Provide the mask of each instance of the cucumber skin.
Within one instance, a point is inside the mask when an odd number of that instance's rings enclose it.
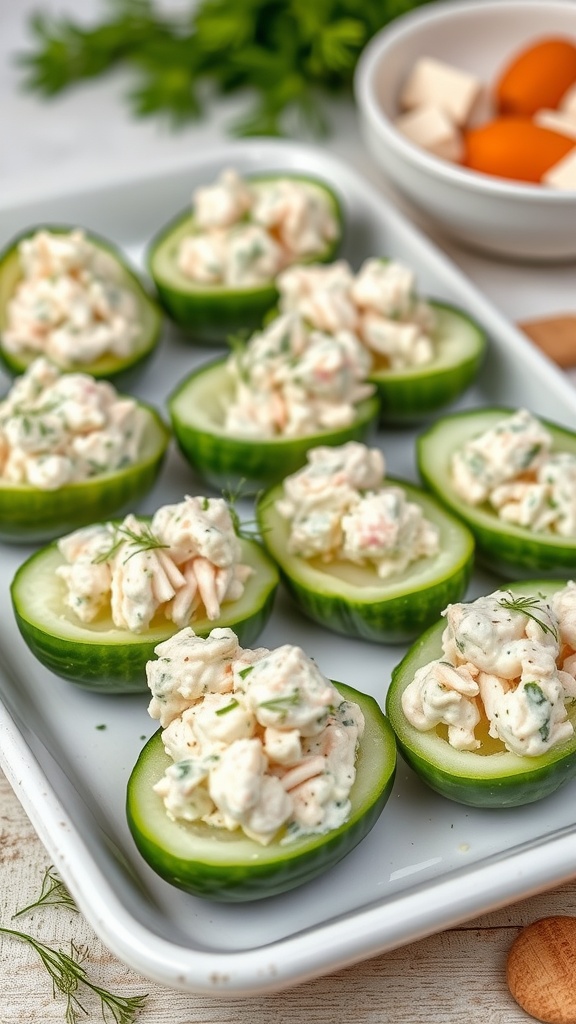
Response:
[[[46,541],[97,521],[124,514],[152,489],[163,465],[171,435],[168,427],[153,408],[139,401],[139,406],[147,408],[153,418],[162,441],[155,455],[147,459],[145,464],[137,463],[106,477],[104,488],[98,477],[50,491],[29,488],[3,487],[0,483],[0,541],[11,543],[33,543]]]
[[[328,594],[320,595],[296,582],[280,565],[280,574],[283,583],[297,605],[312,621],[338,634],[382,644],[398,645],[410,642],[438,616],[439,608],[459,601],[466,591],[472,570],[472,559],[452,577],[420,591],[418,609],[414,609],[412,594],[380,602],[354,602]]]
[[[238,903],[266,898],[286,892],[306,883],[333,867],[357,846],[376,824],[390,795],[394,782],[396,766],[394,734],[376,701],[362,693],[362,708],[373,706],[381,731],[385,734],[389,764],[384,785],[370,801],[368,806],[360,816],[352,812],[351,819],[331,835],[311,838],[311,848],[302,850],[287,846],[280,862],[255,863],[256,858],[248,863],[211,864],[199,859],[185,859],[171,854],[150,835],[145,833],[139,824],[138,802],[136,788],[140,766],[148,759],[163,756],[160,729],[151,737],[142,750],[128,783],[126,811],[129,828],[139,852],[154,871],[171,884],[193,895],[219,902]],[[355,699],[355,691],[339,683],[335,683],[341,695],[351,700]],[[164,755],[166,766],[170,760]]]
[[[489,809],[511,808],[539,801],[552,793],[576,776],[576,734],[569,743],[538,758],[525,758],[526,770],[502,777],[481,777],[463,774],[457,775],[446,770],[438,763],[431,762],[416,749],[415,730],[406,722],[401,707],[400,694],[413,677],[416,669],[441,654],[441,638],[446,624],[442,620],[429,628],[412,646],[398,665],[394,668],[386,700],[386,713],[396,736],[397,746],[404,760],[431,789],[450,800],[468,806]],[[535,581],[525,584],[511,585],[510,589],[520,592],[542,590],[549,581]],[[447,741],[439,739],[439,758],[442,753],[441,745]],[[413,739],[406,738],[407,727]],[[559,588],[565,585],[565,581],[558,581]],[[478,754],[479,758],[485,761],[485,756]],[[571,716],[576,726],[575,717]]]
[[[434,300],[429,300],[429,304],[439,313],[445,312],[455,314],[467,320],[478,333],[478,349],[458,363],[437,368],[432,367],[425,374],[422,368],[412,374],[407,370],[405,374],[374,371],[368,378],[376,386],[381,405],[381,423],[385,426],[417,424],[457,399],[471,385],[479,371],[485,356],[487,342],[486,337],[480,326],[454,306]]]
[[[168,405],[174,436],[184,457],[206,482],[219,491],[241,487],[244,495],[257,493],[264,487],[274,484],[304,466],[309,449],[319,444],[340,445],[352,440],[366,441],[375,429],[379,412],[379,403],[375,397],[367,398],[357,406],[357,416],[352,424],[338,430],[295,438],[266,441],[254,441],[206,431],[184,422],[174,414],[174,404],[188,386],[204,373],[214,372],[225,365],[226,360],[220,359],[201,367],[182,381],[169,398]]]
[[[151,242],[147,254],[147,269],[154,282],[160,303],[167,314],[182,330],[184,339],[191,342],[224,345],[228,336],[239,331],[253,332],[260,327],[269,309],[277,304],[278,292],[273,282],[251,289],[215,288],[211,291],[208,285],[203,291],[198,287],[185,292],[173,286],[157,273],[154,265],[156,252],[161,245],[188,220],[193,223],[191,212],[187,210],[180,213],[159,232]],[[326,182],[313,181],[329,195],[340,229],[336,238],[332,243],[327,243],[322,253],[296,262],[303,263],[328,263],[335,259],[342,240],[343,211],[340,201],[330,186]],[[252,181],[260,181],[277,177],[288,177],[292,180],[314,181],[309,177],[304,175],[279,173],[253,176]]]
[[[426,449],[432,440],[439,423],[435,423],[417,439],[416,448],[418,471],[424,483],[440,502],[465,523],[475,536],[478,562],[506,579],[532,579],[538,577],[553,579],[563,579],[574,574],[576,567],[576,539],[571,543],[563,543],[561,539],[552,543],[546,543],[546,535],[538,535],[527,529],[514,533],[506,530],[506,524],[499,520],[495,512],[490,512],[491,523],[480,522],[475,515],[474,506],[467,507],[460,499],[453,500],[450,491],[427,466]],[[543,418],[537,417],[558,439],[558,451],[563,436],[571,439],[571,447],[576,453],[576,435]],[[480,409],[447,417],[447,421],[469,421]],[[503,407],[493,409],[501,417],[511,415],[515,410]]]
[[[121,642],[99,646],[97,664],[94,657],[94,644],[78,642],[74,644],[73,656],[58,649],[58,639],[53,637],[24,618],[13,602],[13,609],[18,629],[31,652],[46,669],[84,689],[109,695],[116,695],[147,692],[146,663],[154,658],[154,648],[171,634],[136,644],[125,644]],[[227,622],[234,631],[242,647],[250,647],[263,631],[272,611],[276,587],[267,596],[261,607],[250,616],[238,622]],[[221,622],[214,622],[206,629],[198,629],[197,634],[204,637]]]
[[[116,695],[147,692],[146,663],[154,658],[154,648],[178,630],[168,625],[162,635],[158,630],[154,639],[125,644],[121,639],[112,643],[87,642],[67,640],[65,650],[59,637],[38,626],[27,617],[18,600],[19,582],[33,565],[35,559],[40,559],[45,549],[41,549],[21,566],[16,573],[10,588],[14,616],[21,635],[31,652],[46,669],[84,689],[109,695]],[[228,608],[221,619],[210,623],[204,629],[191,624],[199,636],[207,636],[214,627],[225,625],[233,629],[243,647],[250,647],[262,632],[271,614],[278,585],[278,575],[272,575],[270,584],[259,607],[251,614],[237,620]]]
[[[279,495],[269,490],[259,497],[256,511],[263,542],[278,565],[282,581],[296,604],[311,620],[336,633],[377,643],[397,645],[411,642],[438,617],[447,604],[459,601],[464,595],[471,577],[474,561],[474,547],[471,535],[467,556],[451,576],[418,588],[418,604],[414,605],[414,591],[391,598],[383,597],[381,601],[356,601],[346,596],[317,592],[289,573],[288,560],[282,561],[271,542],[272,527],[268,521],[266,511]],[[417,500],[412,488],[409,493],[410,500]]]
[[[152,357],[159,342],[163,324],[163,314],[159,304],[148,291],[136,272],[128,265],[122,253],[109,241],[90,231],[85,231],[86,238],[98,248],[113,256],[120,266],[139,302],[151,316],[152,325],[147,344],[137,352],[124,359],[111,356],[105,356],[93,363],[80,363],[72,367],[66,372],[84,372],[98,379],[114,380],[115,385],[129,389]],[[14,237],[0,253],[0,301],[4,300],[1,284],[2,274],[17,257],[17,249],[20,242],[32,236],[39,230],[46,230],[52,233],[69,233],[73,227],[63,225],[41,224],[25,230]],[[3,309],[0,308],[0,364],[11,378],[22,375],[36,356],[32,355],[24,357],[8,352],[2,347],[1,336]]]

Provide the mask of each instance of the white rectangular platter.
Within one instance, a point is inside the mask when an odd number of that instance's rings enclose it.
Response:
[[[352,854],[326,875],[284,896],[242,905],[215,904],[188,896],[161,881],[143,862],[134,847],[124,819],[125,784],[143,742],[156,726],[147,716],[147,695],[113,698],[85,692],[45,671],[30,655],[14,626],[9,595],[10,578],[31,548],[0,546],[2,571],[0,585],[0,763],[85,916],[111,950],[142,974],[172,987],[202,993],[243,996],[277,990],[381,952],[564,881],[574,873],[576,862],[576,780],[539,805],[499,812],[474,810],[448,802],[425,788],[401,762],[391,798],[375,828]],[[41,221],[84,225],[119,243],[133,260],[141,261],[147,240],[189,201],[193,186],[212,180],[225,165],[247,173],[274,169],[310,172],[332,183],[343,200],[346,223],[344,254],[357,267],[366,256],[389,254],[416,269],[420,292],[460,304],[482,323],[491,338],[488,360],[477,384],[464,399],[467,405],[498,403],[527,407],[566,425],[575,423],[576,393],[570,383],[513,329],[450,262],[384,201],[381,195],[344,164],[320,150],[284,142],[252,140],[216,149],[166,174],[140,177],[107,188],[52,196],[12,208],[0,207],[0,242]],[[404,651],[334,636],[305,620],[282,592],[260,643],[270,647],[287,642],[300,643],[328,675],[371,693],[383,704],[391,671]],[[215,352],[191,347],[167,331],[159,352],[141,378],[137,393],[160,408],[176,381]],[[205,491],[176,450],[172,451],[159,482],[139,510],[151,512],[160,504]],[[415,479],[412,433],[393,431],[379,436],[391,474]],[[475,574],[470,596],[496,588],[496,578]]]

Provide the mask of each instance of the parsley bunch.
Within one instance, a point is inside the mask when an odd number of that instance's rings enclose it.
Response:
[[[83,79],[94,78],[119,65],[129,65],[136,75],[136,85],[128,96],[134,111],[139,116],[165,114],[175,126],[202,115],[206,96],[248,90],[254,99],[248,114],[231,128],[237,135],[282,135],[304,126],[318,135],[328,131],[319,100],[320,95],[349,91],[359,53],[374,33],[398,15],[431,0],[196,0],[185,14],[169,17],[156,11],[153,0],[108,0],[109,13],[94,27],[84,27],[71,19],[38,13],[29,22],[37,43],[33,50],[18,57],[25,70],[25,86],[48,97]]]

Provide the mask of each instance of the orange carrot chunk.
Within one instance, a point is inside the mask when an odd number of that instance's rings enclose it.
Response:
[[[501,114],[531,116],[540,108],[556,108],[567,89],[576,82],[576,44],[565,38],[549,38],[541,40],[518,54],[508,65],[503,72],[495,87],[495,98],[497,109]]]
[[[538,183],[546,172],[576,146],[576,141],[535,124],[527,118],[511,117],[502,117],[493,120],[464,134],[465,151],[463,164],[469,168],[490,175],[522,181]]]

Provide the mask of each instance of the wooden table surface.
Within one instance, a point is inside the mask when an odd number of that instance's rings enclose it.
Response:
[[[169,990],[143,978],[124,965],[103,946],[81,915],[61,907],[43,908],[18,919],[13,925],[56,947],[70,952],[70,942],[89,950],[84,966],[94,982],[125,997],[148,992],[146,1003],[136,1019],[139,1024],[273,1024],[282,1018],[283,1024],[465,1024],[518,1024],[532,1020],[512,999],[505,984],[505,955],[522,926],[552,914],[576,914],[576,879],[572,883],[355,966],[280,993],[246,999],[210,997]],[[10,928],[12,913],[37,898],[49,857],[5,778],[0,773],[0,924]],[[65,1024],[65,1001],[61,995],[53,998],[51,982],[31,947],[0,934],[0,1024]],[[88,1024],[102,1020],[99,1000],[83,999]]]

